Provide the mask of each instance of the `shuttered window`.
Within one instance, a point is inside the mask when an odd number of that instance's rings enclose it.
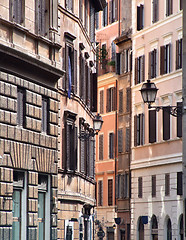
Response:
[[[66,9],[72,12],[73,12],[73,0],[65,0],[66,2],[65,1],[66,7]]]
[[[100,113],[103,114],[104,112],[104,92],[102,89],[100,92]]]
[[[126,128],[126,132],[125,145],[125,151],[128,152],[130,151],[130,128],[128,127]]]
[[[182,137],[182,116],[177,116],[177,137]],[[177,107],[181,107],[181,109],[183,105],[182,102],[177,102]]]
[[[153,143],[156,142],[156,110],[150,110],[149,113],[149,143]]]
[[[153,13],[153,17],[152,22],[154,23],[158,21],[159,19],[159,0],[153,0],[152,3]]]
[[[13,22],[15,22],[19,24],[23,24],[24,23],[25,13],[25,0],[11,0],[11,4],[10,7],[11,5],[10,11],[11,11],[10,15],[11,13],[11,18]]]
[[[118,129],[118,153],[122,153],[123,151],[123,129]]]
[[[17,90],[17,124],[20,126],[25,127],[26,119],[25,120],[26,116],[26,93],[25,89],[21,88],[18,87]]]
[[[168,16],[172,14],[173,12],[173,0],[166,0],[166,16]]]
[[[65,168],[68,170],[73,170],[73,171],[77,169],[77,128],[75,125],[76,115],[73,115],[75,114],[69,112],[65,112],[66,123],[65,124],[65,147],[66,159]]]
[[[112,159],[114,158],[114,133],[109,133],[109,158]]]
[[[103,181],[102,180],[98,180],[98,206],[103,206]]]
[[[103,138],[104,140],[103,136],[104,135],[99,135],[99,160],[103,160]]]
[[[126,112],[130,112],[131,96],[131,90],[132,89],[128,88],[126,90]]]
[[[95,25],[97,31],[99,28],[99,12],[96,12],[95,15]]]
[[[84,10],[84,26],[87,31],[88,27],[88,0],[84,0],[84,7],[85,5]]]
[[[122,73],[121,69],[122,71],[122,67],[121,63],[122,65],[121,58],[121,53],[116,53],[116,74],[120,75]]]
[[[123,111],[123,89],[120,89],[119,92],[119,113],[122,113]]]
[[[145,81],[145,55],[142,55],[135,59],[135,84],[137,84]]]
[[[171,71],[171,44],[166,44],[168,45],[162,46],[160,48],[160,72],[161,76],[163,74],[170,73]]]
[[[113,204],[113,179],[108,179],[108,206],[112,206]]]
[[[180,10],[184,9],[183,8],[183,0],[180,0]]]
[[[90,9],[90,29],[89,27],[90,31],[90,40],[93,44],[95,41],[95,18],[96,20],[95,15],[95,9],[92,4],[93,3],[89,3]],[[99,18],[98,19],[99,21]]]
[[[92,112],[97,112],[97,73],[92,73],[90,77],[91,77],[91,86],[90,84],[91,88],[91,95],[90,102],[91,100],[90,109]]]
[[[135,115],[134,118],[134,146],[136,146],[143,145],[144,143],[144,114],[138,114],[140,115]]]
[[[43,96],[42,99],[42,125],[41,123],[42,132],[46,133],[47,135],[49,132],[49,99],[47,97]]]
[[[107,107],[106,105],[107,112],[115,111],[116,109],[116,88],[114,87],[110,88],[108,88],[107,91]]]
[[[138,177],[138,198],[142,198],[143,191],[142,187],[143,189],[142,182],[142,177]]]
[[[170,138],[170,118],[169,107],[164,107],[163,110],[163,140],[169,140]]]
[[[182,50],[183,52],[182,48],[183,44],[182,46],[182,39],[180,39],[176,41],[176,69],[181,69],[182,67],[182,53],[183,55]]]
[[[95,141],[92,137],[90,140],[90,148],[89,152],[90,150],[89,154],[90,160],[90,166],[89,164],[90,168],[90,175],[89,175],[93,180],[95,177]]]
[[[157,74],[157,49],[152,50],[154,51],[149,52],[149,75],[148,73],[149,79],[156,78]]]
[[[115,61],[116,55],[116,46],[114,42],[112,42],[111,45],[111,60],[114,61]]]
[[[181,172],[177,172],[177,195],[183,195],[183,173]]]
[[[102,15],[102,26],[104,27],[108,25],[108,2],[103,10]]]
[[[83,0],[79,0],[79,18],[82,22],[83,20],[83,13],[82,15],[83,7]]]
[[[151,181],[152,187],[152,197],[156,197],[156,175],[152,175]]]
[[[169,196],[170,194],[170,174],[165,174],[165,196]]]
[[[36,3],[36,26],[36,33],[40,35],[45,36],[48,34],[49,26],[49,0],[37,0]]]
[[[110,24],[118,20],[118,0],[110,0],[109,3],[109,24]]]
[[[144,28],[144,5],[140,4],[140,6],[137,6],[137,29],[138,31]]]

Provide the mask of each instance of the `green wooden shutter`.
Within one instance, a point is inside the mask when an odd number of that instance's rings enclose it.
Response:
[[[149,113],[149,143],[153,143],[156,142],[156,110],[150,110]]]
[[[164,107],[163,110],[163,140],[167,140],[170,139],[170,118],[169,107]]]

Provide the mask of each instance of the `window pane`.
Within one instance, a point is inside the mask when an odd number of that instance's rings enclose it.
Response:
[[[39,240],[44,240],[44,236],[45,220],[45,193],[41,192],[39,192],[38,195],[38,213],[39,229]]]

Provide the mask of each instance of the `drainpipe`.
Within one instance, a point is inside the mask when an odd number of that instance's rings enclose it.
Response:
[[[115,212],[116,210],[116,181],[117,165],[117,139],[118,135],[117,126],[117,114],[118,116],[117,109],[117,99],[118,85],[118,81],[116,78],[116,98],[115,102],[116,102],[115,119]]]

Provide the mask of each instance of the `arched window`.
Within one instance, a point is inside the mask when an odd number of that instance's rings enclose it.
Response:
[[[171,222],[170,218],[168,218],[167,223],[167,240],[172,240],[172,229]]]
[[[153,215],[151,220],[152,226],[151,235],[152,233],[152,240],[158,240],[158,224],[157,219],[155,215]]]
[[[179,228],[179,232],[180,238],[178,239],[182,240],[184,239],[183,236],[183,213],[180,218]]]
[[[142,217],[139,217],[138,224],[138,230],[139,238],[137,239],[141,240],[144,240],[144,225],[142,219]]]

